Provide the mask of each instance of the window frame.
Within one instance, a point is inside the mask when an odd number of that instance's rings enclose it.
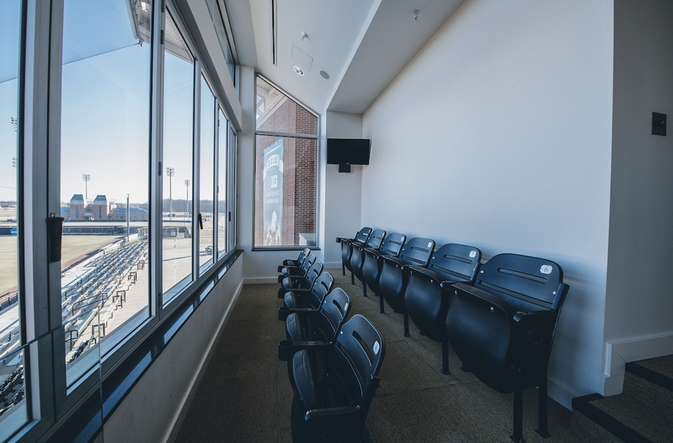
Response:
[[[316,134],[294,133],[289,133],[278,131],[272,131],[258,130],[256,118],[254,123],[255,127],[254,136],[254,148],[255,150],[253,166],[253,180],[252,205],[253,209],[252,226],[252,251],[289,251],[302,250],[308,247],[313,250],[319,250],[318,239],[320,235],[319,209],[320,203],[318,190],[320,181],[320,140],[321,136],[320,127],[321,119],[319,114],[288,93],[282,88],[261,74],[256,72],[255,77],[255,97],[257,97],[257,89],[258,79],[261,79],[311,114],[316,117]],[[315,236],[316,240],[314,245],[307,246],[303,245],[289,245],[271,246],[257,245],[255,240],[256,236],[257,203],[256,199],[257,187],[257,136],[280,137],[285,137],[289,138],[315,140],[316,144],[316,158],[315,187],[316,191],[314,212],[315,216]]]

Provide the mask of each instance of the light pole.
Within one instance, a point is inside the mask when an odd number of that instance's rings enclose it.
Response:
[[[172,208],[172,178],[174,175],[174,168],[170,167],[166,167],[166,171],[169,178],[169,219],[172,219],[172,213],[173,215]]]
[[[190,180],[188,179],[185,180],[186,190],[186,198],[187,204],[186,202],[187,210],[187,216],[189,216],[189,192]]]
[[[84,174],[83,173],[82,178],[85,183],[85,204],[87,199],[88,201],[88,183],[90,180],[90,174]]]

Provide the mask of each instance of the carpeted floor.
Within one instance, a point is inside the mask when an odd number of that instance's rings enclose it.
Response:
[[[368,415],[367,426],[372,439],[375,443],[408,442],[511,442],[512,424],[512,395],[498,393],[486,387],[471,374],[461,371],[459,359],[452,353],[450,357],[450,375],[441,374],[441,345],[419,334],[412,322],[411,337],[403,337],[403,315],[394,313],[387,305],[385,314],[379,314],[379,298],[374,296],[362,297],[362,284],[351,285],[349,276],[342,276],[340,269],[329,270],[337,282],[353,299],[352,313],[360,313],[368,317],[381,331],[386,341],[386,354],[380,374],[381,384]],[[176,442],[291,442],[290,418],[292,391],[288,380],[286,363],[277,359],[277,343],[284,338],[284,324],[277,320],[277,309],[283,302],[276,297],[277,284],[265,285],[246,285],[242,291],[179,432]],[[551,437],[544,439],[534,432],[537,425],[537,391],[529,388],[524,395],[523,437],[528,442],[582,442],[570,429],[570,412],[549,398],[549,430]]]

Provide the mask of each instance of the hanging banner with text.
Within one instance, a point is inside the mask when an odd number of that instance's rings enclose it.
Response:
[[[274,245],[281,245],[282,232],[283,172],[283,167],[284,139],[281,138],[264,150],[264,167],[263,171],[264,181],[263,191],[264,235],[263,243],[265,246]]]

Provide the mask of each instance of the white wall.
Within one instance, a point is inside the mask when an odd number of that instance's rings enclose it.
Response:
[[[203,370],[207,365],[212,350],[240,292],[242,285],[243,260],[239,258],[178,332],[133,388],[104,425],[104,441],[109,443],[120,442],[155,442],[168,440],[173,430],[176,434],[197,388]]]
[[[666,137],[651,135],[651,112],[661,112],[673,118],[673,3],[667,0],[616,0],[615,5],[615,45],[614,106],[610,240],[608,260],[605,337],[606,347],[605,375],[609,377],[606,386],[607,393],[620,392],[625,362],[673,353],[673,300],[669,278],[673,256],[673,131],[669,125]]]
[[[361,207],[361,190],[362,172],[367,166],[353,165],[351,173],[338,173],[338,165],[326,165],[325,170],[326,177],[324,190],[325,214],[321,219],[325,233],[324,250],[324,263],[327,268],[341,268],[340,246],[336,241],[337,237],[353,238],[360,229]],[[362,115],[327,111],[326,116],[326,137],[335,138],[362,138]]]
[[[364,114],[363,135],[373,139],[371,162],[362,172],[362,224],[434,239],[437,243],[458,242],[480,247],[486,258],[503,251],[546,257],[562,265],[570,289],[558,329],[549,373],[551,397],[568,407],[572,396],[602,391],[601,375],[608,235],[612,122],[613,6],[610,0],[588,2],[581,0],[525,1],[467,0]]]

